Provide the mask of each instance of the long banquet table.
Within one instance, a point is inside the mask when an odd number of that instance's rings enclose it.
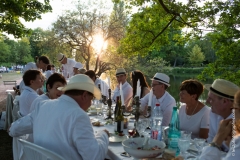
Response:
[[[108,151],[107,155],[108,155],[107,159],[108,158],[112,160],[132,160],[132,158],[124,157],[120,155],[120,154],[124,152],[124,150],[121,142],[109,142]],[[93,126],[94,132],[97,132],[105,129],[109,131],[110,133],[114,133],[114,125],[103,125],[105,126],[96,127],[98,126]],[[91,120],[92,119],[99,119],[95,116],[89,116]],[[128,135],[127,130],[128,129],[124,129],[124,134]],[[129,124],[129,126],[133,126],[133,122],[130,121]]]

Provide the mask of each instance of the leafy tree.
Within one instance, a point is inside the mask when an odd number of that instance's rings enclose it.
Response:
[[[108,47],[111,49],[105,50],[101,47],[98,51],[94,48],[93,43],[94,45],[95,36],[100,34],[103,38],[103,41],[109,43],[112,41],[111,44],[116,44],[116,39],[120,39],[122,37],[125,25],[125,19],[123,11],[121,8],[121,4],[119,5],[115,5],[114,11],[110,17],[102,12],[101,13],[101,8],[103,4],[99,5],[97,9],[92,10],[87,6],[83,4],[77,4],[77,11],[67,11],[65,15],[59,17],[57,21],[54,24],[53,30],[61,45],[66,44],[70,46],[72,50],[76,52],[76,57],[81,57],[85,61],[85,65],[86,69],[94,68],[95,72],[99,75],[104,72],[110,69],[115,65],[111,62],[109,58],[105,57],[109,55],[109,52],[113,49],[113,45]],[[100,57],[99,55],[95,60],[96,53],[99,53]],[[67,53],[72,55],[72,52]]]
[[[10,50],[10,46],[9,45],[5,43],[3,39],[0,39],[0,49],[1,47],[0,52],[0,56],[1,54],[0,58],[0,62],[3,62],[1,63],[6,62],[7,62],[9,56],[11,52]]]
[[[21,22],[20,20],[21,18],[28,22],[29,21],[33,21],[37,19],[41,19],[41,14],[47,12],[52,11],[52,9],[49,3],[49,0],[40,1],[36,0],[16,0],[18,1],[12,0],[2,0],[0,4],[0,11],[1,9],[0,18],[0,32],[6,32],[7,34],[11,34],[15,36],[15,38],[19,38],[26,34],[30,34],[30,30],[26,28],[25,27]]]
[[[34,60],[35,59],[31,56],[30,52],[31,54],[31,49],[29,43],[29,39],[26,37],[22,38],[22,39],[18,41],[18,45],[16,47],[16,64],[25,64],[29,62],[33,62]]]
[[[192,51],[188,52],[188,57],[189,63],[194,64],[198,64],[203,62],[205,57],[203,54],[203,52],[201,52],[201,48],[197,45],[195,45],[192,49]]]

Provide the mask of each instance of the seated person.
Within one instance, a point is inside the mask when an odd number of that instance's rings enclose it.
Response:
[[[64,87],[67,83],[65,79],[62,75],[58,73],[55,73],[51,75],[48,79],[46,83],[46,89],[47,93],[45,94],[43,94],[35,99],[32,104],[30,110],[30,112],[32,112],[38,104],[39,103],[45,100],[54,99],[55,99],[59,97],[62,95],[62,91],[61,91],[56,88],[60,87]]]
[[[222,79],[217,79],[215,80],[214,80],[213,84],[206,84],[205,87],[209,92],[208,93],[208,97],[206,103],[210,105],[211,107],[210,117],[210,121],[209,132],[207,141],[210,143],[213,139],[217,133],[219,124],[221,120],[226,119],[230,119],[234,118],[232,113],[231,108],[233,105],[234,97],[235,93],[239,90],[239,87],[235,84],[229,81]],[[222,148],[224,151],[228,151],[229,148],[223,143]]]
[[[166,91],[167,89],[170,85],[170,78],[166,74],[160,73],[156,73],[152,79],[152,83],[151,85],[153,93],[152,99],[151,102],[151,115],[154,115],[153,109],[154,107],[157,103],[161,105],[160,106],[163,116],[162,122],[162,126],[168,126],[170,122],[172,114],[173,107],[176,106],[176,102],[174,98]],[[150,94],[149,92],[148,94],[144,96],[141,100],[141,110],[146,111],[148,107],[149,96]]]
[[[96,77],[96,75],[94,71],[93,70],[89,70],[84,73],[89,76],[93,81],[98,88],[98,84],[100,84],[101,91],[102,95],[106,97],[107,99],[109,96],[109,95],[108,91],[109,87],[107,83],[104,81]]]
[[[29,112],[30,114],[30,108],[33,101],[39,96],[37,92],[37,90],[43,86],[43,76],[41,72],[37,70],[29,70],[25,72],[23,76],[23,81],[25,85],[25,86],[23,89],[19,98],[19,108],[21,116],[26,116]]]
[[[131,86],[127,81],[127,74],[124,68],[120,68],[116,70],[116,76],[118,84],[117,85],[114,91],[113,90],[113,95],[112,99],[114,103],[116,103],[117,97],[118,96],[120,96],[120,83],[122,83],[122,87],[124,100],[124,104],[123,102],[120,102],[126,106],[128,106],[128,104],[133,95],[133,90]]]
[[[19,119],[12,124],[9,130],[9,135],[13,137],[20,136],[24,134],[33,134],[34,143],[60,155],[65,159],[77,160],[81,159],[86,160],[102,160],[107,155],[109,140],[109,133],[107,130],[99,131],[95,137],[92,125],[89,117],[85,111],[91,106],[91,101],[94,97],[99,100],[102,96],[100,91],[89,77],[83,74],[79,74],[70,78],[68,84],[64,87],[57,88],[65,92],[61,97],[54,100],[45,101],[44,103],[39,103],[35,110],[26,116]]]
[[[203,91],[203,86],[200,82],[196,80],[191,79],[189,80],[184,80],[180,86],[180,92],[179,94],[180,98],[180,102],[185,103],[180,107],[179,112],[180,130],[184,131],[188,131],[192,132],[192,138],[200,138],[207,139],[208,135],[209,127],[209,120],[210,108],[202,103],[198,100]]]
[[[83,66],[80,62],[76,62],[76,63],[73,68],[74,75],[80,74],[79,69],[83,68]]]
[[[221,158],[224,160],[239,160],[240,156],[240,91],[239,91],[235,94],[234,99],[234,104],[232,109],[235,116],[231,119],[226,119],[221,121],[218,130],[217,134],[215,136],[209,146],[203,148],[201,156],[198,158],[201,160],[220,160]],[[226,145],[230,148],[226,156],[222,157],[221,146],[223,142],[224,140]]]

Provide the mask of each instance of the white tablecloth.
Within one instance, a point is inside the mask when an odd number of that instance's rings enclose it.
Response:
[[[110,158],[112,160],[132,160],[132,158],[130,158],[124,157],[120,155],[120,154],[125,151],[124,150],[121,142],[109,142],[108,153],[107,155],[110,156],[106,158]],[[94,132],[95,132],[106,129],[107,130],[111,133],[112,133],[116,132],[114,130],[114,125],[106,125],[98,127],[93,126]],[[124,132],[127,136],[128,134],[128,133],[127,129],[124,129]],[[91,116],[90,115],[90,119],[94,119],[97,117]],[[133,126],[133,122],[131,122],[128,124]]]

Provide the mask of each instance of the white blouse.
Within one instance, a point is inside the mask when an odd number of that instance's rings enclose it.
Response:
[[[208,129],[209,127],[209,120],[210,108],[207,106],[205,106],[199,111],[195,114],[190,116],[186,114],[186,104],[183,104],[179,110],[179,116],[180,126],[180,130],[185,131],[191,131],[192,133],[192,138],[199,138],[199,134],[200,128],[204,128]]]

